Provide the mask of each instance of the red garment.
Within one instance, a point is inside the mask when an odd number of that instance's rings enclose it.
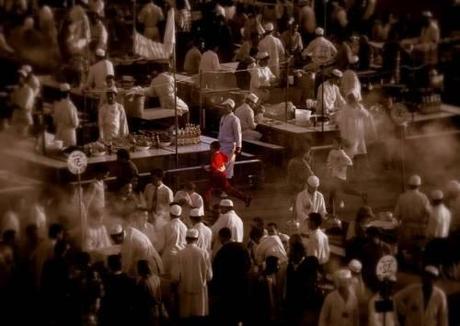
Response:
[[[211,165],[210,163],[212,173],[220,173],[225,175],[226,165],[228,162],[228,156],[220,151],[216,151],[216,152],[212,154],[211,159]]]

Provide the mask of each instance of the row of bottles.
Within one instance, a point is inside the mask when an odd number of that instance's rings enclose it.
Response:
[[[440,94],[433,94],[429,95],[426,95],[422,96],[421,101],[422,105],[434,105],[441,104],[442,101],[441,96]]]
[[[186,124],[185,128],[180,128],[178,131],[177,142],[179,146],[182,145],[187,145],[196,144],[200,143],[201,130],[199,126],[200,125],[196,125],[188,123],[190,124]]]

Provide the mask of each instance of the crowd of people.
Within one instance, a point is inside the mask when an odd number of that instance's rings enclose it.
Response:
[[[434,283],[439,276],[449,276],[457,257],[447,249],[456,244],[460,225],[460,182],[454,181],[427,196],[421,191],[422,179],[417,174],[410,177],[407,191],[398,198],[394,211],[383,219],[400,230],[396,242],[386,239],[368,202],[368,195],[349,181],[348,170],[366,171],[367,142],[380,134],[364,104],[356,69],[366,69],[377,62],[393,81],[400,78],[395,70],[399,64],[420,60],[431,70],[436,66],[440,29],[431,12],[423,12],[420,25],[393,14],[381,15],[375,10],[378,1],[295,1],[261,5],[243,2],[213,1],[202,3],[145,1],[137,14],[129,6],[105,4],[103,0],[49,1],[11,1],[1,2],[0,52],[4,56],[22,58],[16,81],[8,80],[6,84],[15,84],[2,117],[2,129],[9,129],[24,138],[37,133],[37,109],[41,100],[41,84],[29,62],[33,62],[43,70],[62,65],[63,82],[59,84],[59,96],[53,102],[50,114],[55,136],[66,147],[76,146],[80,117],[70,95],[73,88],[99,96],[97,120],[100,141],[107,142],[125,136],[139,125],[139,114],[132,104],[137,97],[157,97],[162,108],[178,110],[182,126],[190,120],[189,104],[177,97],[169,64],[157,64],[148,87],[137,86],[133,76],[117,76],[109,53],[129,54],[130,22],[148,39],[160,43],[170,9],[174,12],[177,34],[177,68],[189,74],[202,74],[203,87],[215,83],[213,75],[221,70],[221,62],[238,60],[237,85],[248,92],[240,106],[229,96],[219,105],[223,113],[219,122],[218,139],[210,145],[209,182],[203,192],[191,181],[175,192],[164,183],[165,173],[160,169],[152,170],[149,182],[144,185],[128,150],[117,150],[117,161],[110,170],[101,167],[85,190],[72,186],[44,191],[31,199],[23,197],[12,201],[0,221],[0,305],[5,309],[0,319],[11,325],[35,322],[44,325],[322,325],[448,325],[447,296]],[[249,208],[253,196],[238,189],[234,181],[234,164],[243,147],[243,140],[261,140],[257,126],[264,114],[263,104],[272,100],[272,89],[287,79],[286,69],[307,78],[299,101],[335,122],[339,130],[326,162],[330,186],[324,195],[308,144],[302,144],[286,166],[292,213],[286,228],[258,217],[246,222],[230,198],[238,198]],[[341,229],[335,213],[343,204],[342,194],[356,195],[364,202],[346,231],[344,260],[333,256],[328,225]],[[397,255],[401,263],[414,262],[422,280],[396,291],[397,274],[379,277],[375,272],[379,259],[386,255]],[[371,48],[370,41],[384,43],[381,63]],[[109,174],[115,178],[108,190],[106,179]],[[418,36],[413,42],[403,43],[401,39]]]

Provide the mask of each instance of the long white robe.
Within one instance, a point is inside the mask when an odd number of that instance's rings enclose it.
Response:
[[[104,103],[99,109],[98,120],[100,139],[107,141],[109,141],[114,138],[118,138],[128,136],[129,132],[125,110],[121,104],[117,103],[112,104]]]
[[[187,226],[178,218],[174,218],[163,227],[159,241],[159,246],[163,261],[166,275],[171,272],[174,260],[174,256],[182,249],[185,247],[186,242],[186,238]]]
[[[242,105],[235,110],[235,115],[239,118],[241,126],[242,132],[242,138],[246,140],[257,140],[261,139],[262,135],[261,133],[255,130],[257,126],[255,119],[255,115],[253,110],[247,103],[243,103]]]
[[[329,260],[330,254],[330,250],[328,238],[324,232],[319,229],[310,232],[308,239],[306,242],[306,248],[307,256],[312,256],[316,257],[321,265],[326,264]]]
[[[153,218],[153,222],[157,232],[161,232],[161,230],[164,226],[169,220],[169,215],[170,203],[174,201],[173,191],[163,183],[157,188],[154,184],[150,183],[151,184],[147,184],[144,190],[144,197],[146,201],[147,208],[151,213]]]
[[[77,145],[76,129],[79,125],[78,113],[77,109],[73,103],[68,97],[59,101],[54,104],[54,114],[53,118],[56,126],[56,139],[63,141],[64,147],[73,146]]]
[[[212,237],[212,230],[203,223],[201,222],[200,222],[196,224],[191,228],[198,230],[199,234],[198,241],[197,239],[196,245],[200,248],[207,251],[209,253],[211,253]]]
[[[284,56],[285,52],[284,46],[279,38],[273,36],[273,35],[269,34],[262,39],[259,43],[258,50],[262,52],[266,52],[270,55],[269,62],[269,66],[275,76],[280,77],[280,59]]]
[[[323,109],[324,109],[324,115],[329,114],[334,112],[345,106],[346,102],[343,97],[338,86],[334,84],[333,85],[330,81],[326,81],[319,86],[317,92],[317,105],[316,107],[318,111],[322,113]],[[324,89],[324,95],[323,92],[323,87]],[[324,108],[323,107],[324,102]]]
[[[218,238],[218,233],[221,229],[226,227],[230,229],[232,234],[231,241],[243,243],[244,229],[242,219],[238,216],[234,210],[232,210],[224,214],[220,214],[217,220],[211,228],[213,234],[213,238],[216,239]]]
[[[256,246],[254,250],[255,254],[255,260],[257,265],[262,265],[265,261],[267,257],[272,256],[279,258],[279,263],[283,263],[288,261],[287,254],[285,249],[278,235],[270,235],[263,237],[260,241]]]
[[[175,258],[175,263],[172,272],[172,279],[178,283],[179,307],[179,316],[183,318],[205,316],[209,315],[208,292],[207,284],[212,278],[212,268],[208,252],[196,246],[196,244],[187,244],[187,246],[179,252]]]
[[[395,209],[394,215],[396,219],[400,220],[402,224],[401,233],[402,233],[402,237],[408,240],[416,236],[424,236],[425,234],[427,222],[430,212],[430,204],[426,195],[418,190],[409,190],[399,196]]]
[[[105,225],[101,225],[97,226],[90,226],[87,228],[84,247],[85,250],[90,251],[98,250],[110,247],[112,244]]]
[[[309,193],[307,188],[297,195],[295,206],[296,208],[296,217],[301,223],[308,219],[308,215],[313,212],[316,213],[320,213],[324,217],[326,216],[327,212],[325,204],[324,196],[318,191],[316,191],[312,194]]]
[[[123,243],[121,247],[122,265],[123,271],[132,277],[137,277],[137,262],[140,260],[147,260],[150,262],[155,274],[160,275],[164,273],[164,268],[162,260],[158,253],[153,246],[153,245],[146,235],[132,227],[129,226],[125,228],[126,235]]]
[[[241,124],[239,118],[235,116],[232,112],[221,117],[220,122],[220,126],[218,135],[218,139],[220,143],[222,152],[227,155],[228,159],[226,166],[226,174],[227,178],[233,178],[234,170],[233,172],[236,157],[235,156],[234,151],[236,147],[242,148],[242,137]]]
[[[174,202],[178,202],[185,199],[185,204],[181,205],[182,209],[182,219],[184,223],[190,226],[189,214],[191,209],[198,209],[201,216],[204,216],[204,203],[203,199],[201,195],[195,192],[191,194],[184,190],[179,190],[174,197]]]
[[[433,287],[433,291],[426,308],[424,307],[423,290],[421,284],[412,284],[397,293],[394,297],[396,304],[396,308],[400,315],[404,316],[404,326],[448,326],[448,311],[446,295],[441,289],[435,286]]]
[[[441,203],[442,204],[432,207],[431,206],[431,211],[428,219],[427,232],[427,238],[447,238],[449,235],[450,226],[452,217],[449,209],[445,205]]]
[[[321,311],[318,325],[321,326],[359,326],[359,318],[358,301],[354,293],[351,292],[347,301],[345,302],[342,296],[337,292],[339,291],[335,290],[328,294],[323,304]]]
[[[106,79],[107,75],[115,75],[113,64],[112,62],[106,59],[103,59],[94,64],[89,68],[88,75],[86,83],[87,88],[96,90],[101,92],[105,90],[106,86]]]

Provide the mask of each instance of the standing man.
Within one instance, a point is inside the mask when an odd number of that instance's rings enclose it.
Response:
[[[412,284],[397,293],[394,298],[396,303],[396,308],[400,315],[404,317],[404,326],[422,326],[426,325],[441,326],[448,326],[448,311],[446,295],[441,289],[434,285],[435,280],[439,277],[439,270],[435,267],[430,265],[425,267],[422,276],[422,282],[417,284]]]
[[[182,211],[181,207],[176,204],[172,204],[170,208],[170,221],[163,226],[161,233],[159,243],[159,251],[161,254],[165,269],[165,273],[167,274],[171,273],[174,262],[174,259],[178,252],[184,248],[187,229],[187,227],[180,219]]]
[[[324,115],[328,115],[333,113],[343,107],[346,103],[346,102],[341,93],[339,87],[342,76],[343,78],[343,73],[337,69],[333,69],[329,78],[318,87],[317,94],[317,103],[316,110],[322,114],[324,109]]]
[[[274,27],[273,23],[268,23],[264,25],[265,35],[259,43],[258,47],[259,51],[264,52],[268,52],[269,56],[269,60],[268,64],[270,68],[278,79],[280,76],[280,60],[285,54],[285,50],[283,45],[280,39],[274,36],[273,37]]]
[[[451,213],[450,211],[443,202],[444,196],[443,192],[440,190],[436,190],[431,193],[432,205],[428,219],[427,232],[427,239],[438,239],[442,238],[444,239],[448,237],[450,228],[451,220]]]
[[[167,219],[168,219],[170,206],[174,199],[173,192],[170,188],[163,183],[164,173],[162,169],[156,169],[151,172],[151,183],[147,184],[144,190],[144,196],[147,204],[147,208],[151,213],[154,224],[158,230],[165,224]]]
[[[199,234],[197,242],[197,246],[202,249],[208,251],[206,252],[211,253],[212,237],[212,230],[207,226],[203,222],[204,213],[198,209],[195,208],[190,211],[190,219],[192,226],[192,228],[198,230]]]
[[[218,141],[220,142],[222,152],[227,155],[228,159],[226,167],[226,175],[227,179],[232,179],[234,174],[234,166],[237,154],[241,153],[242,143],[242,136],[241,123],[238,117],[232,112],[235,107],[235,102],[231,99],[227,99],[221,104],[223,108],[224,113],[220,120],[220,125],[218,137]]]
[[[192,182],[187,182],[184,187],[183,190],[179,190],[174,197],[174,202],[177,202],[181,206],[182,210],[182,218],[185,224],[190,225],[189,214],[190,216],[190,211],[194,209],[198,209],[201,215],[204,215],[204,204],[202,196],[196,192],[196,185]]]
[[[244,231],[242,219],[237,215],[234,209],[232,200],[227,199],[223,199],[220,203],[220,214],[217,220],[211,228],[213,235],[214,242],[216,242],[219,232],[222,228],[226,228],[230,229],[232,235],[231,240],[242,243],[243,241]],[[217,243],[214,243],[214,247],[215,247]]]
[[[301,192],[297,195],[296,202],[296,216],[298,221],[302,224],[304,224],[304,229],[308,230],[308,226],[307,222],[310,213],[318,213],[324,218],[327,213],[324,197],[318,190],[319,184],[320,186],[320,181],[318,177],[312,174],[307,180],[307,187]]]
[[[56,139],[62,140],[64,147],[75,146],[77,145],[76,129],[78,128],[79,124],[78,112],[77,109],[70,98],[70,91],[71,89],[69,84],[63,82],[60,86],[61,97],[59,101],[54,104],[54,113],[53,118],[56,128]]]
[[[309,43],[302,53],[303,57],[309,56],[312,61],[311,68],[315,71],[319,69],[320,67],[332,64],[334,61],[337,54],[337,50],[333,43],[324,37],[324,29],[320,27],[316,27],[315,32],[316,38]]]
[[[178,252],[172,272],[172,280],[178,283],[179,311],[179,318],[189,320],[192,325],[195,322],[200,322],[205,317],[209,315],[208,290],[207,284],[212,278],[213,273],[210,258],[208,252],[198,247],[197,242],[199,235],[198,229],[191,229],[186,232],[186,238],[187,244],[184,249]]]
[[[137,18],[140,23],[144,25],[144,36],[154,41],[159,42],[161,41],[161,38],[158,27],[158,23],[164,20],[164,15],[162,10],[159,6],[155,5],[153,0],[146,3],[143,7],[139,13]]]
[[[102,92],[106,87],[106,77],[109,75],[115,75],[114,70],[113,64],[110,60],[106,59],[106,51],[100,48],[95,51],[96,61],[93,65],[90,66],[86,82],[86,90],[93,90],[97,92]]]
[[[259,140],[262,138],[262,134],[256,130],[257,125],[255,117],[255,113],[254,111],[257,106],[259,100],[258,96],[251,92],[246,98],[245,102],[235,110],[235,115],[239,118],[242,130],[242,136],[243,140]]]
[[[41,85],[40,81],[37,76],[33,73],[33,68],[29,65],[24,65],[20,68],[26,73],[26,81],[33,91],[35,97],[39,96],[41,91]]]
[[[35,104],[35,99],[34,92],[30,86],[26,82],[26,72],[22,70],[18,70],[18,83],[17,85],[11,94],[10,100],[13,108],[12,124],[16,129],[18,133],[23,136],[27,136],[30,128],[33,124],[33,119],[32,114]]]
[[[310,213],[308,222],[310,233],[305,245],[307,253],[307,256],[313,256],[317,258],[320,265],[326,264],[329,260],[330,255],[330,251],[328,237],[320,228],[320,226],[322,223],[322,218],[321,214],[317,213]]]
[[[115,98],[118,91],[115,86],[106,90],[107,103],[105,103],[99,108],[98,117],[98,122],[100,139],[104,141],[110,141],[115,138],[126,137],[129,133],[126,115],[123,105],[115,101]]]

